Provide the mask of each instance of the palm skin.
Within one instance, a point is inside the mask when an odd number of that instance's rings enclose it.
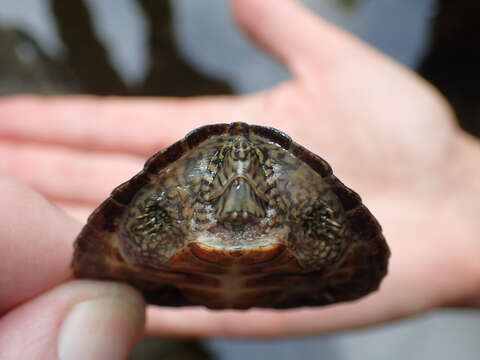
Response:
[[[459,130],[449,106],[433,88],[415,75],[351,36],[318,19],[293,1],[283,1],[281,6],[274,1],[235,0],[233,6],[237,21],[250,36],[289,68],[293,79],[268,91],[247,96],[186,99],[103,99],[91,97],[13,97],[0,100],[0,170],[6,177],[0,182],[4,195],[0,215],[11,226],[0,230],[0,257],[5,257],[0,270],[10,275],[0,282],[0,332],[7,330],[12,317],[16,324],[27,323],[31,312],[21,309],[42,307],[41,297],[54,297],[52,287],[71,281],[70,259],[72,242],[89,212],[104,199],[112,188],[138,172],[147,156],[185,135],[189,130],[207,123],[240,121],[271,126],[283,130],[295,140],[326,159],[343,182],[358,192],[382,225],[392,253],[389,272],[379,291],[356,302],[315,309],[302,309],[277,312],[264,310],[214,312],[202,309],[171,309],[152,307],[148,309],[146,331],[152,335],[179,336],[249,336],[256,337],[323,333],[364,326],[424,312],[436,307],[459,305],[478,306],[480,302],[480,230],[475,218],[480,211],[480,172],[473,164],[480,162],[480,145]],[[80,293],[90,286],[102,287],[104,283],[83,280]],[[36,265],[36,273],[26,273],[21,270],[33,261]],[[264,20],[261,26],[250,16],[252,12]],[[7,176],[28,184],[34,191],[11,180]],[[135,299],[136,291],[121,287]],[[129,303],[141,309],[143,304],[136,300]],[[63,212],[51,205],[44,197],[61,208]]]

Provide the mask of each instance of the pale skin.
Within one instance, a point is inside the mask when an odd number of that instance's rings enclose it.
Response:
[[[328,333],[373,325],[447,306],[480,306],[480,167],[480,142],[461,131],[447,103],[432,86],[353,36],[321,20],[292,0],[234,0],[232,6],[238,25],[258,44],[285,64],[292,73],[292,80],[261,93],[244,96],[183,99],[129,99],[80,96],[43,98],[31,96],[6,97],[0,100],[0,220],[0,339],[0,358],[83,358],[125,358],[142,335],[201,337],[215,336],[270,337]],[[339,179],[358,192],[381,223],[392,254],[388,275],[377,292],[358,301],[324,308],[281,311],[215,312],[200,308],[188,309],[146,308],[139,292],[125,285],[104,282],[72,280],[70,264],[73,240],[90,212],[119,184],[138,172],[148,156],[184,136],[186,132],[204,123],[243,121],[279,128],[300,143],[329,161]]]

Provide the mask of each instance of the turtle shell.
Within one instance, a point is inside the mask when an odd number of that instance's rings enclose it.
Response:
[[[152,156],[141,172],[117,188],[92,214],[76,240],[72,266],[77,277],[124,281],[139,289],[149,303],[165,306],[201,305],[215,309],[246,309],[251,307],[282,308],[323,305],[357,299],[377,289],[387,270],[389,251],[379,224],[355,192],[346,187],[334,176],[328,163],[276,129],[242,123],[205,125],[189,133],[186,137]]]

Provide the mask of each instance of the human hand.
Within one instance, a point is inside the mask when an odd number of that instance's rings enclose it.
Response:
[[[268,91],[248,96],[187,99],[139,99],[79,97],[38,98],[32,97],[6,98],[0,102],[0,171],[26,183],[69,214],[83,221],[91,210],[103,200],[114,187],[140,170],[146,157],[185,135],[187,131],[207,123],[240,121],[276,127],[329,161],[338,177],[359,193],[382,225],[392,253],[389,272],[379,291],[359,301],[322,308],[283,311],[253,310],[246,312],[214,312],[202,309],[171,309],[152,307],[148,310],[147,332],[154,335],[203,336],[272,336],[321,333],[370,325],[423,312],[438,306],[463,305],[480,306],[479,229],[474,215],[480,213],[479,189],[480,172],[471,164],[480,161],[480,146],[456,128],[451,110],[433,88],[413,74],[346,33],[318,19],[291,0],[275,1],[235,0],[233,4],[238,22],[252,38],[285,63],[294,76],[292,80]],[[0,333],[8,328],[8,316],[51,293],[49,289],[71,278],[69,263],[72,253],[72,243],[81,226],[39,198],[31,200],[36,194],[7,180],[0,215],[10,226],[0,230],[0,252],[2,272],[10,275],[1,280],[0,312],[6,315],[0,321]],[[24,271],[35,262],[35,273]]]
[[[0,233],[0,359],[124,359],[143,334],[145,316],[144,301],[140,294],[129,286],[118,283],[80,280],[73,281],[69,265],[72,248],[72,238],[80,228],[80,224],[59,210],[34,191],[4,176],[0,176],[0,191],[2,198],[0,209],[1,226]],[[7,164],[5,156],[9,146],[3,141],[0,147],[2,165]]]

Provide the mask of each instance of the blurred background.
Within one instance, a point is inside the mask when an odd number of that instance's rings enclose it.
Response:
[[[53,94],[70,93],[135,96],[187,96],[211,94],[241,94],[267,89],[289,78],[288,71],[248,42],[232,23],[227,0],[101,0],[0,0],[0,95],[19,93]],[[415,71],[437,86],[452,104],[462,127],[473,134],[480,135],[480,1],[471,0],[304,0],[305,4],[321,16],[348,30]],[[455,309],[438,311],[419,317],[372,328],[326,336],[265,341],[215,339],[201,342],[166,339],[146,339],[135,349],[132,359],[307,359],[436,359],[480,359],[480,311]]]

